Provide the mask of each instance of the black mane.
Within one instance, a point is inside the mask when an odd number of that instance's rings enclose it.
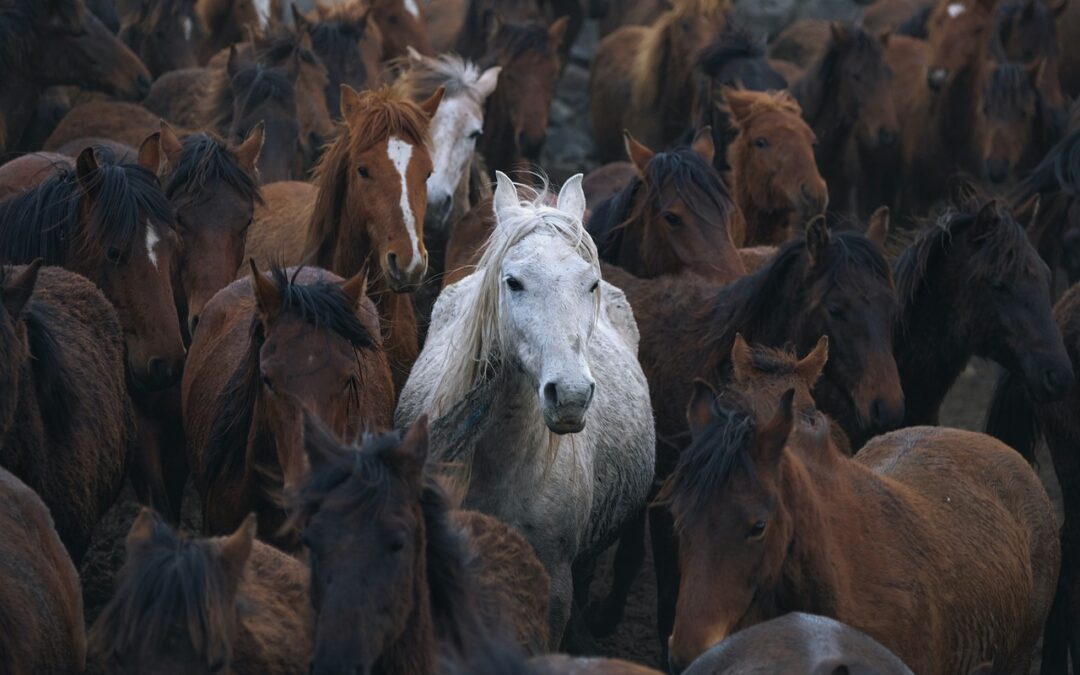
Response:
[[[259,105],[269,100],[290,108],[295,100],[295,91],[292,79],[280,69],[259,64],[251,64],[241,69],[232,79],[232,86],[234,93],[234,97],[243,99],[242,113],[247,114],[251,112]]]
[[[81,226],[80,217],[86,197],[75,170],[65,168],[36,188],[16,196],[0,204],[0,261],[7,263],[27,263],[41,257],[47,265],[67,266],[74,256],[98,259],[109,249],[128,255],[136,244],[141,244],[148,217],[158,227],[173,227],[174,219],[172,207],[161,190],[156,175],[138,165],[113,163],[113,152],[107,148],[99,146],[94,149],[100,165],[90,178],[91,188],[96,194],[88,222]]]
[[[1070,134],[1054,145],[1042,160],[1017,186],[1011,196],[1011,202],[1015,205],[1022,204],[1035,195],[1049,196],[1059,191],[1072,199],[1080,195],[1080,130]]]
[[[235,190],[245,199],[261,205],[262,198],[257,184],[252,176],[238,165],[234,157],[223,140],[209,133],[196,133],[185,137],[182,142],[183,150],[177,165],[173,168],[165,186],[165,196],[175,203],[179,197],[187,200],[196,198],[208,183],[221,181]]]
[[[788,82],[768,64],[766,42],[747,28],[731,20],[720,35],[708,46],[702,52],[697,62],[697,67],[702,74],[710,78],[718,84],[759,91],[786,88]]]
[[[631,210],[636,196],[641,189],[646,189],[645,202],[658,212],[664,208],[661,198],[665,188],[672,183],[680,199],[692,210],[705,201],[711,202],[724,221],[730,218],[735,208],[728,186],[722,181],[716,170],[691,148],[683,146],[666,152],[656,153],[647,166],[645,179],[637,175],[619,192],[597,206],[588,224],[588,228],[597,244],[602,260],[615,264],[622,241],[623,227],[632,216]],[[694,211],[700,217],[707,215]]]
[[[482,62],[485,68],[496,65],[495,61],[500,53],[505,54],[512,59],[528,52],[535,52],[545,56],[553,55],[546,26],[538,22],[517,23],[513,22],[503,22],[489,49],[489,53]]]

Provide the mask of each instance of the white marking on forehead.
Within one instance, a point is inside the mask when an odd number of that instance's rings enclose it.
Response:
[[[191,17],[184,17],[181,22],[185,41],[191,42],[191,40],[193,29],[193,23]]]
[[[404,5],[406,10],[414,17],[419,19],[420,15],[419,8],[415,0],[404,0]]]
[[[404,271],[411,273],[421,262],[421,255],[419,249],[419,241],[416,229],[416,220],[410,205],[406,173],[410,162],[414,147],[411,143],[406,142],[394,136],[389,139],[387,147],[388,156],[401,177],[400,205],[405,227],[412,245],[412,258],[409,265]]]
[[[160,240],[160,238],[151,223],[147,220],[146,229],[145,243],[149,260],[157,270],[158,266],[158,260],[157,255],[154,249]]]
[[[259,23],[261,29],[265,30],[269,27],[270,7],[270,0],[254,0],[254,3]]]
[[[949,17],[954,19],[966,12],[968,10],[964,4],[958,2],[956,3],[952,3],[947,6],[946,10]]]

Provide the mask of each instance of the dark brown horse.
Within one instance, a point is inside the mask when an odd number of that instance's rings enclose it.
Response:
[[[1063,500],[1064,522],[1061,535],[1062,549],[1062,568],[1055,614],[1048,620],[1044,637],[1043,666],[1049,673],[1058,667],[1062,673],[1067,668],[1070,651],[1074,660],[1080,657],[1080,576],[1077,572],[1076,561],[1080,559],[1080,534],[1077,517],[1080,512],[1080,467],[1075,452],[1080,433],[1080,417],[1076,414],[1080,407],[1080,388],[1073,382],[1066,396],[1057,402],[1039,402],[1024,381],[1013,372],[1006,371],[1001,374],[987,418],[987,432],[1012,446],[1031,462],[1035,462],[1035,448],[1044,439],[1051,457]],[[1080,288],[1074,285],[1054,306],[1054,318],[1064,337],[1064,341],[1074,368],[1080,367]]]
[[[0,268],[0,354],[4,354],[0,368],[0,463],[36,491],[50,508],[55,529],[74,560],[81,560],[94,527],[118,496],[124,479],[125,462],[134,440],[134,421],[125,386],[123,333],[112,306],[90,282],[79,276],[57,268],[40,268],[40,261],[24,267]]]
[[[206,38],[200,48],[199,63],[206,64],[217,54],[231,45],[242,42],[248,38],[250,27],[259,27],[260,21],[254,0],[196,0],[196,8],[206,29]]]
[[[402,674],[441,672],[440,661],[463,663],[488,640],[501,638],[517,642],[532,653],[547,651],[548,576],[529,543],[521,535],[493,518],[472,512],[451,512],[448,500],[425,465],[428,453],[427,417],[422,415],[403,437],[396,433],[368,438],[361,447],[344,445],[330,436],[310,414],[305,425],[305,443],[313,475],[299,491],[297,508],[312,567],[312,597],[316,613],[313,673],[372,672]]]
[[[920,673],[967,673],[992,660],[995,672],[1028,672],[1053,597],[1060,557],[1054,508],[1034,471],[1009,447],[984,435],[952,429],[911,428],[874,439],[853,460],[835,448],[824,416],[796,422],[789,390],[770,419],[758,417],[733,394],[718,404],[712,389],[700,384],[686,411],[694,439],[663,489],[660,498],[671,505],[679,529],[682,575],[675,628],[671,638],[671,665],[678,672],[712,645],[741,630],[793,610],[827,615],[868,634]]]
[[[559,50],[565,35],[568,20],[563,16],[549,25],[540,22],[516,23],[499,20],[493,22],[488,52],[479,60],[484,69],[497,66],[501,68],[496,88],[486,101],[483,133],[477,144],[489,170],[510,170],[521,160],[538,162],[546,138],[549,121],[549,110],[554,99],[556,86],[561,70]]]
[[[885,60],[884,45],[888,38],[878,38],[855,26],[833,23],[830,27],[830,38],[823,52],[791,89],[802,110],[803,117],[817,136],[816,163],[828,187],[830,207],[844,215],[866,216],[881,204],[882,193],[874,187],[890,177],[883,175],[880,156],[893,151],[898,141],[899,127],[891,84],[892,72]]]
[[[289,264],[312,264],[348,277],[366,269],[369,275],[368,289],[376,303],[385,332],[384,343],[398,389],[403,385],[418,354],[415,319],[409,294],[422,280],[427,268],[427,255],[423,241],[423,222],[426,211],[426,180],[433,167],[428,147],[428,126],[442,98],[442,89],[422,104],[414,104],[386,88],[360,93],[342,85],[342,122],[337,139],[328,147],[315,172],[314,185],[285,182],[264,188],[265,206],[256,210],[256,219],[249,233],[246,254],[264,266],[277,259]]]
[[[45,264],[63,266],[93,281],[117,309],[126,338],[128,371],[135,385],[148,389],[161,388],[179,379],[185,353],[173,302],[172,271],[178,243],[172,210],[155,177],[159,162],[158,137],[147,138],[140,151],[139,165],[113,165],[110,152],[89,147],[80,154],[74,170],[64,169],[38,187],[0,205],[0,260],[9,263],[26,263],[41,257]]]
[[[144,508],[133,524],[126,541],[126,560],[119,576],[116,592],[90,631],[90,659],[100,671],[112,675],[163,673],[258,675],[293,675],[306,671],[311,657],[309,580],[303,563],[255,540],[256,519],[249,515],[230,536],[205,539],[177,534],[153,512]]]
[[[974,196],[957,199],[957,206],[930,225],[900,257],[894,268],[901,308],[896,334],[896,360],[907,403],[905,425],[937,424],[941,403],[972,355],[991,358],[1021,378],[1039,400],[1055,400],[1065,395],[1072,386],[1073,372],[1061,335],[1051,316],[1049,271],[1006,206]]]
[[[692,146],[656,153],[638,142],[627,131],[626,148],[637,174],[619,193],[595,207],[588,225],[602,259],[643,279],[689,270],[718,283],[730,282],[746,274],[732,239],[733,226],[742,222],[728,188],[712,165],[714,150],[711,128],[705,128],[697,135]]]
[[[351,438],[362,432],[386,428],[391,424],[394,399],[388,364],[379,339],[379,321],[373,305],[365,295],[365,279],[361,273],[347,281],[316,268],[273,269],[269,278],[257,273],[253,264],[250,278],[233,282],[207,305],[194,339],[182,386],[184,422],[190,450],[192,475],[203,500],[207,532],[230,532],[251,510],[260,513],[260,538],[293,547],[296,533],[281,530],[285,518],[279,498],[282,489],[294,489],[301,481],[306,465],[302,447],[302,409],[312,410],[343,438]]]
[[[624,290],[633,307],[641,335],[639,357],[650,386],[656,417],[658,478],[667,477],[688,440],[685,411],[694,378],[705,377],[714,382],[726,379],[731,368],[729,358],[738,332],[749,341],[775,347],[791,342],[800,353],[808,352],[822,335],[828,335],[835,352],[813,391],[820,407],[839,422],[856,448],[873,435],[898,426],[903,420],[904,399],[891,348],[897,302],[890,272],[877,246],[859,233],[830,234],[819,218],[807,229],[807,236],[784,244],[763,269],[729,286],[718,287],[686,275],[642,281],[607,265],[603,269],[604,278]],[[665,641],[672,625],[677,561],[666,511],[654,508],[650,514],[659,593],[659,633]]]
[[[742,630],[710,649],[693,661],[685,671],[685,675],[735,675],[756,670],[791,673],[828,673],[863,672],[881,675],[912,675],[912,671],[895,655],[868,635],[828,617],[794,612]]]
[[[1036,166],[1063,134],[1065,125],[1065,108],[1051,105],[1040,89],[1039,84],[1047,62],[1041,59],[1026,65],[1011,62],[997,63],[987,74],[982,97],[981,157],[984,177],[994,184],[1010,183],[1018,176],[1024,176]]]
[[[52,85],[75,85],[129,99],[140,99],[150,88],[150,75],[141,61],[96,18],[86,10],[82,0],[8,0],[0,17],[0,69],[4,74],[0,92],[0,158],[19,147],[19,141],[31,120],[38,99],[45,87]]]
[[[86,641],[81,590],[77,571],[56,532],[49,511],[38,495],[14,475],[0,467],[0,577],[6,582],[0,586],[0,626],[4,627],[0,641],[0,669],[13,675],[30,675],[34,673],[82,673],[86,663]],[[5,288],[3,299],[5,305],[9,299]]]
[[[327,68],[328,80],[325,91],[328,110],[339,111],[341,84],[346,84],[359,92],[380,84],[382,73],[382,63],[385,53],[382,34],[372,18],[372,9],[367,3],[353,2],[334,6],[317,6],[317,19],[310,21],[297,15],[297,27],[310,33],[314,50]]]
[[[205,28],[195,8],[196,0],[141,0],[138,11],[125,17],[119,36],[142,60],[154,78],[160,77],[164,72],[198,66],[198,53],[205,36]]]
[[[732,123],[740,133],[728,147],[728,164],[731,168],[732,189],[745,223],[745,237],[735,237],[736,245],[774,245],[788,241],[807,220],[824,213],[829,203],[828,187],[818,171],[814,153],[816,138],[814,132],[803,120],[798,102],[787,92],[757,92],[724,88],[724,98],[732,116]]]
[[[382,36],[383,46],[383,58],[388,60],[406,56],[408,47],[412,47],[420,53],[429,56],[434,54],[431,45],[425,20],[424,3],[416,0],[370,0],[372,17]]]
[[[131,148],[139,148],[146,137],[160,130],[160,118],[138,104],[116,101],[91,101],[75,106],[62,118],[45,141],[43,148],[51,152],[59,152],[63,149],[74,150],[72,156],[76,156],[87,147],[86,141],[97,138],[104,138]],[[122,156],[116,146],[109,146],[115,157]]]

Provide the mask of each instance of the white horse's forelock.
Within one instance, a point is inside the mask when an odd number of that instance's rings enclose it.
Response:
[[[595,244],[579,219],[549,205],[555,196],[548,191],[547,179],[541,176],[542,187],[538,189],[524,184],[514,183],[519,199],[518,207],[502,210],[496,214],[498,224],[485,245],[483,254],[473,275],[480,275],[474,299],[455,320],[454,338],[449,341],[445,370],[434,394],[433,413],[435,418],[448,411],[497,366],[509,346],[501,322],[502,302],[505,292],[500,273],[504,259],[512,249],[529,236],[535,234],[553,235],[575,251],[600,275],[599,258]],[[599,319],[601,292],[594,294],[592,325]]]

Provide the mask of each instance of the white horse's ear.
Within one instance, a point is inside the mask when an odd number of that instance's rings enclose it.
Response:
[[[576,220],[582,222],[586,209],[586,199],[582,188],[583,174],[580,173],[573,176],[565,182],[558,196],[557,203],[557,208],[562,211],[570,215]]]
[[[498,83],[498,78],[501,71],[501,66],[494,66],[484,71],[477,80],[476,85],[476,89],[481,99],[486,99],[493,93]]]
[[[497,186],[495,191],[494,200],[494,209],[497,221],[503,220],[503,212],[512,209],[519,208],[520,202],[516,188],[511,180],[504,172],[496,171]]]

